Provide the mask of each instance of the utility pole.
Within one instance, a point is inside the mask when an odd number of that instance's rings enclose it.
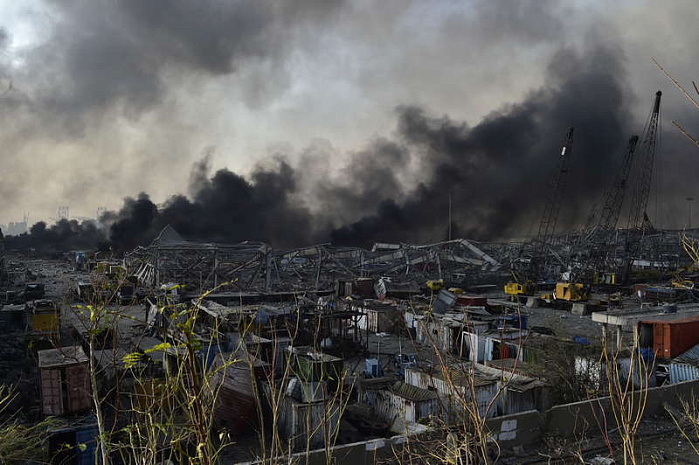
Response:
[[[688,197],[686,198],[688,209],[688,215],[686,229],[691,229],[692,225],[692,203],[695,199],[692,197]]]
[[[448,241],[452,241],[452,197],[450,192],[448,199]]]

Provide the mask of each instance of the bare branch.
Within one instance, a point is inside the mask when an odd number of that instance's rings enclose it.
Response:
[[[676,121],[672,120],[672,124],[677,128],[691,141],[698,147],[699,147],[699,140],[696,139],[692,136],[677,123]]]
[[[658,62],[655,58],[651,57],[653,61],[658,67],[673,83],[678,89],[682,91],[687,98],[699,109],[699,102],[692,97],[684,88],[681,84],[672,77]]]

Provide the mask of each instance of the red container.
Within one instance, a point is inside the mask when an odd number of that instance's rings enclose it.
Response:
[[[464,294],[458,295],[457,293],[457,302],[456,300],[457,305],[466,306],[479,306],[488,307],[487,297],[482,295],[474,295]]]
[[[641,323],[653,325],[653,347],[657,357],[662,358],[673,358],[687,351],[699,343],[699,316],[694,317],[662,321],[646,321]]]

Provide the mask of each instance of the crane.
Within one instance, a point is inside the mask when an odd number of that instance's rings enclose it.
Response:
[[[574,128],[570,127],[566,133],[563,145],[557,160],[557,169],[551,181],[543,212],[540,221],[536,238],[533,242],[530,262],[526,276],[521,275],[513,267],[512,272],[514,279],[504,286],[505,293],[512,297],[530,294],[533,289],[532,279],[537,279],[541,277],[546,267],[546,259],[551,240],[554,236],[561,204],[562,194],[564,189],[568,171],[568,161],[572,152]]]
[[[604,202],[598,219],[587,233],[585,242],[589,243],[600,242],[605,240],[608,233],[615,230],[621,213],[623,201],[626,193],[627,184],[633,161],[639,137],[635,135],[630,138],[626,149],[623,156],[622,163],[616,174],[612,184],[606,192],[604,196]]]
[[[609,248],[613,240],[613,234],[617,226],[626,192],[629,178],[639,137],[635,135],[629,139],[627,147],[623,155],[621,163],[609,188],[604,194],[602,208],[596,221],[593,221],[586,234],[583,242],[591,253],[587,265],[588,280],[599,281],[599,275],[596,280],[593,275],[607,272],[607,263]],[[616,274],[609,280],[605,279],[604,281],[616,282]]]
[[[643,133],[643,140],[640,147],[639,172],[639,177],[633,193],[632,202],[627,224],[627,229],[631,230],[642,231],[648,229],[650,225],[647,214],[647,210],[657,146],[659,118],[660,114],[661,91],[656,91],[653,108]]]
[[[568,162],[572,153],[574,128],[570,127],[566,132],[565,141],[558,158],[558,163],[557,170],[552,179],[542,216],[540,220],[537,236],[534,242],[532,255],[530,265],[530,275],[538,277],[542,274],[546,266],[546,260],[551,241],[554,236],[561,204],[563,192],[568,172]]]
[[[659,89],[655,95],[652,110],[644,128],[638,159],[640,163],[637,167],[639,176],[636,183],[628,216],[624,250],[622,258],[623,268],[622,283],[628,283],[634,257],[639,253],[644,234],[653,230],[653,226],[648,217],[647,209],[657,148],[658,137],[659,133],[660,107],[662,93]]]

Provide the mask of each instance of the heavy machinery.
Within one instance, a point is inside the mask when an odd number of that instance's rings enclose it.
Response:
[[[648,220],[647,209],[657,142],[661,92],[657,91],[652,110],[645,126],[641,144],[637,135],[630,137],[618,169],[615,174],[611,185],[605,192],[600,203],[601,208],[591,214],[580,240],[576,245],[580,252],[577,258],[577,266],[573,275],[588,287],[593,285],[610,286],[628,283],[631,265],[641,248],[641,242],[648,231],[654,229]],[[625,198],[630,197],[630,204],[623,247],[619,247],[619,232],[617,228]],[[573,296],[577,293],[565,293],[562,288],[558,294]],[[632,177],[632,168],[635,182],[632,186],[628,181]],[[631,196],[626,196],[631,186]]]
[[[433,292],[437,292],[441,290],[445,287],[445,283],[443,279],[438,279],[440,280],[428,280],[426,283],[427,288]]]
[[[553,297],[555,300],[559,300],[571,302],[587,301],[589,297],[589,287],[582,283],[558,282],[555,287]]]
[[[512,270],[513,280],[504,285],[504,289],[505,293],[513,299],[517,298],[519,296],[524,296],[533,295],[536,290],[533,282],[529,280],[522,278],[518,273]]]
[[[567,177],[569,160],[572,153],[574,128],[570,127],[567,131],[564,142],[557,160],[557,169],[553,177],[540,221],[536,238],[532,243],[532,247],[528,270],[524,273],[519,273],[513,270],[514,280],[507,283],[504,288],[505,293],[514,299],[521,295],[531,295],[537,291],[533,281],[539,279],[545,274],[551,241],[554,236]]]
[[[632,264],[639,254],[643,247],[643,243],[648,233],[654,231],[654,227],[650,221],[647,210],[652,181],[652,177],[658,142],[660,114],[661,92],[657,90],[652,110],[644,128],[638,166],[638,176],[633,195],[627,223],[625,254],[623,258],[622,280],[625,285],[630,281]],[[652,248],[655,244],[649,243]]]
[[[619,279],[617,259],[615,252],[616,238],[616,230],[627,189],[628,181],[636,150],[638,140],[638,136],[634,135],[629,140],[620,165],[609,188],[604,194],[599,213],[593,211],[579,245],[580,249],[586,252],[583,270],[579,273],[585,283],[595,285],[615,285],[619,283]]]

